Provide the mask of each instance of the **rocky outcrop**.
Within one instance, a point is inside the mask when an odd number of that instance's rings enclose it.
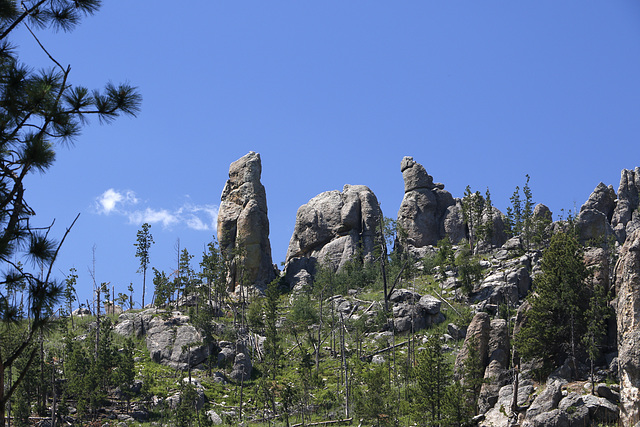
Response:
[[[377,198],[368,187],[361,185],[345,185],[342,192],[335,190],[322,193],[298,209],[294,231],[289,244],[286,260],[286,280],[293,287],[301,280],[307,280],[307,275],[298,276],[304,269],[312,276],[315,272],[315,266],[317,262],[329,267],[335,271],[339,270],[356,255],[361,256],[364,262],[372,261],[376,237],[376,229],[382,217]]]
[[[614,210],[616,206],[616,193],[612,185],[606,186],[604,183],[600,182],[596,187],[580,210],[581,212],[587,210],[596,210],[604,214],[608,222],[610,222],[613,216]]]
[[[441,311],[441,301],[430,295],[421,295],[416,292],[405,289],[396,289],[389,295],[389,300],[392,304],[393,322],[395,331],[400,333],[410,331],[417,331],[428,327],[434,324],[438,324],[444,322],[445,318]]]
[[[489,314],[485,312],[478,312],[473,318],[467,329],[466,337],[462,347],[456,358],[455,367],[456,372],[461,372],[467,360],[471,356],[475,355],[479,358],[479,362],[482,368],[486,367],[488,358],[487,353],[489,345],[489,339],[491,331],[491,320]]]
[[[621,388],[621,417],[624,425],[635,425],[640,419],[640,230],[636,230],[627,239],[620,252],[620,258],[615,270],[617,299],[616,315],[617,319],[618,343],[618,356],[619,376]]]
[[[231,289],[235,290],[235,286],[241,282],[263,288],[277,276],[272,264],[271,249],[269,239],[269,223],[267,215],[267,206],[265,188],[260,182],[261,172],[261,161],[259,153],[251,152],[230,165],[229,176],[221,196],[221,203],[218,214],[217,234],[222,254],[227,259],[231,261],[227,279]]]
[[[640,213],[638,209],[640,205],[640,167],[637,167],[633,170],[622,169],[621,178],[618,193],[618,199],[611,220],[611,225],[620,242],[624,242],[627,236],[640,227]]]
[[[421,258],[426,254],[425,247],[436,245],[442,238],[447,237],[455,244],[468,237],[469,231],[465,223],[461,199],[454,198],[448,191],[444,190],[444,184],[433,182],[433,178],[428,174],[422,165],[414,161],[412,157],[404,157],[401,163],[401,171],[403,175],[405,193],[398,213],[397,222],[405,234],[398,242],[400,248]],[[492,233],[490,238],[480,244],[482,248],[487,249],[491,247],[501,246],[506,240],[504,216],[497,208],[492,207],[491,211],[486,210],[483,214],[483,222],[492,224]]]
[[[488,364],[484,373],[484,382],[481,387],[478,403],[479,410],[482,414],[492,407],[498,399],[500,388],[507,384],[509,377],[508,367],[509,365],[509,333],[506,320],[502,319],[492,319],[490,325],[489,340],[487,346],[487,356]]]
[[[455,200],[449,192],[444,190],[444,184],[434,184],[433,179],[426,171],[422,165],[414,161],[412,157],[404,157],[401,163],[401,171],[403,175],[405,194],[398,213],[398,224],[406,233],[405,239],[401,242],[405,249],[418,248],[430,245],[434,245],[446,235],[444,227],[446,214],[449,213],[455,217],[448,220],[450,230],[455,236],[460,236],[460,210],[458,209],[448,211],[448,208],[456,205]]]
[[[151,357],[155,362],[164,364],[175,369],[186,370],[191,366],[191,368],[205,361],[210,354],[211,350],[207,345],[202,344],[202,336],[193,326],[189,324],[189,316],[176,315],[165,320],[161,317],[154,317],[149,324],[149,329],[146,334],[146,344]]]

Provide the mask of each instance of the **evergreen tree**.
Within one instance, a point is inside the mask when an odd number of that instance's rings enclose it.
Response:
[[[447,361],[442,349],[442,345],[438,336],[434,334],[429,337],[425,345],[425,349],[418,353],[417,362],[415,369],[415,392],[417,397],[415,401],[414,410],[415,420],[423,425],[429,425],[433,426],[441,424],[444,417],[444,412],[446,395],[446,391],[452,381],[453,377],[451,366]]]
[[[585,313],[586,332],[582,337],[581,341],[585,348],[590,362],[591,380],[591,388],[592,394],[595,394],[595,384],[594,365],[601,353],[600,349],[607,330],[606,321],[611,315],[611,308],[608,304],[608,294],[603,283],[598,281],[594,283],[588,307]]]
[[[582,248],[574,237],[565,233],[557,233],[552,237],[550,245],[544,252],[541,267],[542,272],[534,280],[534,291],[528,299],[531,309],[527,312],[525,323],[516,337],[516,348],[523,359],[538,357],[547,362],[561,362],[557,357],[569,356],[574,360],[581,337],[585,333],[586,325],[584,314],[588,312],[588,289],[585,281],[589,274],[583,262]]]
[[[207,251],[203,252],[202,259],[200,263],[201,270],[200,275],[201,279],[207,284],[207,299],[210,304],[213,300],[219,308],[226,297],[226,277],[225,264],[216,241],[215,236],[212,241],[207,244]]]
[[[139,258],[140,264],[138,271],[138,273],[142,273],[143,277],[142,300],[142,307],[145,307],[146,277],[146,273],[149,265],[150,259],[149,253],[151,245],[154,243],[153,237],[149,230],[150,230],[151,225],[145,222],[137,233],[137,240],[134,244],[136,251],[135,257]]]

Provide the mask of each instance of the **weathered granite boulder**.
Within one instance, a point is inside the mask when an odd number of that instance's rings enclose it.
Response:
[[[286,258],[285,278],[289,284],[294,285],[300,280],[296,277],[303,269],[313,276],[317,262],[338,271],[356,255],[361,255],[364,262],[372,262],[376,236],[376,229],[382,217],[377,198],[368,187],[361,185],[345,185],[342,191],[335,190],[322,193],[298,209],[294,231],[290,241]]]
[[[640,230],[636,230],[633,234],[629,235],[620,252],[620,257],[615,270],[617,296],[617,306],[616,311],[618,338],[618,356],[619,376],[621,388],[621,419],[623,425],[633,425],[640,420]]]
[[[440,312],[441,304],[440,300],[430,295],[426,295],[422,296],[418,293],[410,290],[409,289],[395,289],[390,295],[389,300],[392,305],[393,321],[395,331],[400,333],[410,331],[417,331],[428,327],[434,324],[438,324],[444,322],[444,315]]]
[[[479,423],[479,427],[494,427],[511,425],[510,420],[510,410],[513,398],[513,384],[508,384],[500,388],[497,400],[493,407],[485,413],[485,418]],[[529,402],[531,396],[534,390],[531,380],[520,380],[517,392],[517,405],[522,406]]]
[[[534,220],[545,220],[549,222],[549,224],[552,220],[552,213],[550,209],[545,205],[541,203],[539,203],[535,205],[533,212],[533,216]]]
[[[478,401],[478,406],[481,413],[484,413],[494,405],[498,399],[499,391],[508,382],[509,378],[508,366],[509,362],[509,333],[506,320],[502,319],[492,319],[490,322],[489,340],[487,346],[487,355],[488,365],[485,370],[484,375],[485,382],[482,384]]]
[[[621,178],[618,193],[618,199],[611,220],[611,225],[620,243],[624,242],[627,236],[631,234],[634,230],[640,227],[640,213],[637,211],[640,204],[640,167],[637,167],[633,170],[622,169]]]
[[[148,309],[141,312],[125,312],[120,315],[114,328],[114,332],[122,336],[140,338],[144,336],[149,329],[149,326],[154,314],[160,311],[153,309]],[[159,312],[163,313],[166,311],[162,310]]]
[[[604,398],[588,394],[583,395],[573,392],[571,392],[559,402],[558,409],[567,413],[571,425],[594,425],[600,423],[615,423],[619,418],[619,409],[615,404]]]
[[[406,233],[406,238],[400,242],[407,251],[414,247],[423,247],[429,245],[434,245],[445,236],[445,218],[448,208],[456,204],[451,194],[444,190],[443,184],[435,185],[432,178],[421,164],[414,161],[412,157],[404,157],[401,163],[401,170],[404,181],[405,194],[398,213],[398,224]],[[458,238],[460,233],[459,222],[455,226],[450,217],[450,227]],[[449,212],[459,218],[460,211],[454,212]]]
[[[237,382],[246,381],[250,379],[252,371],[252,364],[249,355],[244,353],[237,353],[235,357],[234,364],[231,372],[229,378]]]
[[[195,366],[203,362],[210,355],[211,347],[202,344],[202,336],[189,322],[188,316],[177,316],[168,319],[164,319],[160,317],[156,317],[151,320],[149,324],[149,328],[146,334],[146,344],[151,357],[155,362],[164,364],[175,369],[187,370],[189,366]]]
[[[465,224],[461,199],[455,199],[455,204],[446,208],[444,216],[444,224],[443,222],[445,236],[449,236],[450,242],[459,242],[467,237],[466,225]]]
[[[269,239],[269,223],[267,215],[267,205],[265,189],[260,180],[262,166],[259,153],[251,152],[229,165],[229,177],[222,193],[218,215],[217,234],[222,255],[227,259],[231,260],[227,280],[231,289],[235,291],[235,286],[242,280],[247,283],[263,288],[277,276],[272,264],[271,249]]]
[[[566,380],[554,377],[550,377],[547,381],[545,388],[534,400],[526,412],[524,426],[528,426],[547,425],[539,421],[538,417],[543,416],[555,410],[557,410],[558,404],[562,398],[562,386],[566,384]]]
[[[467,329],[466,337],[462,347],[456,358],[455,367],[455,372],[460,372],[466,361],[470,356],[470,352],[472,352],[472,346],[480,360],[481,367],[486,367],[488,358],[487,353],[489,342],[491,327],[491,320],[489,314],[485,312],[480,312],[475,314]]]

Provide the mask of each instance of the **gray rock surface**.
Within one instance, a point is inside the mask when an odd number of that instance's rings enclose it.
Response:
[[[229,378],[237,382],[246,381],[250,379],[252,371],[252,364],[249,355],[241,352],[236,354],[232,371],[229,376]]]
[[[244,282],[263,288],[277,276],[272,264],[271,249],[269,239],[269,223],[267,213],[266,191],[260,181],[261,173],[261,161],[259,153],[251,152],[229,165],[229,176],[221,196],[221,202],[218,214],[217,234],[222,255],[229,260],[233,260],[230,264],[227,280],[230,287],[234,290],[236,285],[240,283],[241,277]],[[242,258],[242,269],[238,268],[238,251]]]
[[[545,388],[535,399],[529,408],[526,412],[526,420],[532,423],[531,425],[545,425],[543,424],[539,424],[536,419],[539,415],[551,412],[557,408],[562,396],[562,386],[566,384],[566,381],[562,379],[550,377],[547,381]]]
[[[585,210],[595,210],[604,214],[608,222],[611,222],[616,204],[616,193],[612,185],[606,186],[604,183],[600,182],[596,187],[580,210],[581,212]]]
[[[287,282],[294,285],[298,280],[296,276],[304,269],[312,276],[315,272],[316,261],[336,271],[340,269],[357,254],[361,254],[364,262],[372,262],[376,236],[376,229],[382,217],[377,198],[368,187],[361,185],[345,185],[342,191],[335,190],[322,193],[298,209],[294,231],[289,244],[286,259],[285,275]]]
[[[405,191],[404,197],[399,210],[397,219],[398,223],[406,233],[406,238],[401,243],[406,251],[411,249],[408,247],[423,247],[429,245],[434,245],[446,234],[444,225],[448,207],[455,206],[455,201],[449,192],[437,187],[433,183],[433,179],[426,171],[422,165],[414,161],[412,157],[404,157],[401,163],[401,171],[403,175]],[[458,238],[460,234],[459,221],[456,226],[453,216],[448,220],[450,228]],[[449,214],[459,216],[460,212],[449,211]]]
[[[576,229],[578,230],[578,237],[581,243],[586,244],[590,244],[593,242],[600,244],[607,241],[610,236],[614,235],[614,231],[609,222],[605,214],[598,210],[592,209],[582,209],[578,215],[575,222]]]
[[[460,372],[470,354],[472,344],[474,345],[482,367],[486,367],[488,359],[487,352],[491,328],[491,322],[489,314],[484,312],[480,312],[475,314],[467,329],[466,337],[462,347],[456,358],[455,367],[456,372]]]
[[[618,191],[618,199],[611,220],[611,225],[617,236],[620,243],[624,242],[627,236],[634,230],[640,226],[640,213],[638,213],[638,208],[640,204],[640,167],[637,167],[633,170],[622,169],[621,178]]]
[[[188,316],[177,316],[165,320],[160,317],[153,318],[149,324],[149,328],[146,334],[146,344],[151,357],[155,362],[164,364],[175,369],[186,370],[190,366],[195,366],[203,362],[209,355],[211,349],[204,345],[195,345],[202,342],[202,336],[192,325],[188,324],[189,319]]]
[[[620,256],[615,271],[617,296],[617,304],[616,311],[618,338],[618,356],[619,376],[621,388],[621,419],[623,425],[631,425],[640,420],[640,230],[636,230],[633,234],[629,235],[620,252]]]

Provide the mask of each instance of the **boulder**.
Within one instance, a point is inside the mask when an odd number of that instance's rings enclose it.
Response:
[[[91,315],[91,311],[89,309],[85,308],[78,308],[78,309],[72,311],[72,316],[81,317],[89,316]]]
[[[546,425],[544,424],[538,424],[537,417],[543,414],[548,413],[556,409],[562,397],[562,386],[566,384],[566,381],[562,379],[550,377],[547,381],[545,388],[534,400],[526,412],[525,419],[532,423],[524,425]]]
[[[640,230],[636,230],[633,234],[629,235],[620,252],[620,256],[615,270],[617,297],[617,304],[616,311],[618,338],[618,365],[621,390],[621,419],[623,425],[631,425],[640,419]]]
[[[395,303],[399,303],[408,302],[415,303],[419,301],[422,297],[418,292],[406,289],[400,288],[398,289],[394,289],[389,296],[389,301]]]
[[[475,314],[467,329],[466,337],[462,347],[456,358],[455,367],[455,372],[460,372],[472,352],[472,344],[475,348],[475,352],[480,359],[480,363],[483,368],[487,366],[487,349],[488,349],[491,326],[489,314],[484,312],[480,312]]]
[[[213,409],[206,412],[207,417],[212,424],[215,425],[222,425],[223,421],[219,414],[214,410]]]
[[[153,315],[158,310],[152,309],[148,309],[138,313],[127,312],[123,313],[118,317],[118,321],[114,328],[114,332],[120,335],[128,337],[142,338],[149,329]],[[164,309],[160,312],[164,313]]]
[[[361,255],[364,262],[372,262],[374,257],[373,253],[376,239],[376,229],[382,217],[377,198],[368,187],[361,185],[345,185],[342,192],[335,190],[322,193],[298,209],[294,231],[289,244],[286,258],[285,279],[292,285],[300,271],[305,270],[312,276],[315,272],[315,264],[319,263],[331,268],[335,271],[339,270],[356,255]]]
[[[252,371],[252,364],[249,355],[244,353],[237,353],[235,357],[234,363],[231,374],[230,373],[229,378],[237,382],[246,381],[250,379]]]
[[[231,289],[235,291],[235,286],[240,283],[241,277],[244,282],[263,288],[277,276],[272,263],[271,250],[269,239],[269,226],[265,188],[260,182],[261,172],[261,163],[260,154],[253,152],[249,153],[231,164],[229,171],[229,177],[222,193],[218,215],[217,232],[221,253],[229,262],[230,267],[228,271],[227,281]],[[237,257],[242,257],[242,272],[237,266]]]
[[[533,212],[533,219],[536,220],[542,220],[546,221],[550,223],[552,222],[552,213],[550,209],[545,205],[541,203],[535,205]]]
[[[567,413],[569,419],[572,425],[588,425],[600,423],[605,423],[609,424],[617,422],[619,418],[619,409],[615,404],[604,398],[589,394],[581,395],[574,392],[571,392],[559,402],[558,409]]]
[[[440,313],[441,305],[441,301],[438,299],[430,295],[423,295],[419,300],[417,304],[423,309],[425,310],[427,314],[431,315],[435,315]]]
[[[187,316],[182,316],[165,320],[159,317],[154,318],[150,323],[146,336],[146,344],[151,357],[155,362],[164,364],[175,369],[186,370],[203,362],[209,355],[211,349],[206,345],[202,345],[202,335],[191,325],[185,322],[189,320]]]
[[[640,204],[640,167],[637,167],[633,170],[622,169],[621,178],[618,191],[618,198],[611,220],[611,225],[620,243],[624,242],[627,236],[634,230],[640,226],[640,213],[638,213],[638,208]]]

